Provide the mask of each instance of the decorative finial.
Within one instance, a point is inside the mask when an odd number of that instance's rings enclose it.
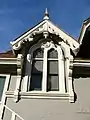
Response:
[[[45,15],[43,19],[46,20],[50,19],[49,18],[49,16],[47,8],[45,10]]]

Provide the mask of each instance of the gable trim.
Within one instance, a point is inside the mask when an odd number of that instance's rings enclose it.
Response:
[[[10,42],[12,46],[12,49],[15,50],[19,50],[21,48],[21,44],[25,41],[27,42],[27,41],[31,42],[29,41],[33,41],[33,35],[37,35],[38,34],[43,33],[43,35],[46,39],[49,34],[47,33],[51,33],[57,35],[62,39],[65,40],[63,41],[69,43],[71,49],[73,50],[79,47],[79,43],[73,38],[66,33],[62,30],[60,29],[56,26],[49,20],[45,20],[43,21],[39,24],[33,28],[31,29],[27,32],[21,36],[17,39],[15,40],[17,41]]]

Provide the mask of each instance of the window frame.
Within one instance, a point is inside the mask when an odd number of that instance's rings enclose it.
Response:
[[[29,50],[27,54],[26,62],[26,66],[25,75],[23,78],[22,83],[21,94],[21,98],[25,98],[29,99],[33,98],[38,99],[54,99],[69,100],[69,102],[74,102],[74,92],[73,88],[72,73],[73,63],[72,65],[73,61],[73,57],[70,53],[70,47],[65,44],[61,42],[58,44],[54,44],[54,42],[50,39],[48,37],[47,41],[44,39],[42,39],[37,43],[32,46]],[[42,91],[28,91],[28,86],[30,85],[29,83],[30,79],[30,75],[29,73],[31,69],[31,65],[29,65],[33,62],[29,59],[31,59],[31,50],[33,47],[34,45],[34,49],[36,48],[35,46],[38,46],[39,49],[39,47],[44,48],[44,56],[43,60],[47,55],[47,50],[45,50],[45,48],[47,49],[51,47],[52,48],[56,46],[57,46],[58,51],[61,51],[62,51],[62,54],[64,54],[64,61],[63,59],[60,55],[60,52],[59,53],[59,58],[58,56],[59,62],[59,74],[60,78],[59,76],[60,83],[59,85],[62,91],[56,92],[58,91],[53,92],[55,91],[46,92],[46,79],[43,83],[43,87],[44,87]],[[43,69],[45,65],[46,66],[44,63],[43,65]],[[44,61],[46,61],[46,64],[47,62],[46,58]],[[64,67],[63,65],[64,63]],[[70,67],[71,65],[71,69]],[[62,72],[63,71],[65,72]]]
[[[64,60],[63,52],[62,51],[61,47],[55,44],[51,41],[52,42],[47,42],[44,49],[44,62],[43,69],[46,69],[42,71],[44,71],[45,72],[46,71],[45,78],[44,76],[43,85],[43,89],[44,87],[43,92],[49,93],[57,93],[61,94],[65,93],[65,83],[63,82],[65,82],[64,76],[65,78],[64,73],[65,75],[65,69],[64,68],[65,68],[65,64],[63,60]],[[51,50],[52,49],[56,50],[58,54],[58,58],[56,59],[55,57],[55,61],[56,60],[58,60],[59,71],[58,75],[59,75],[59,91],[49,91],[47,92],[47,68],[48,60],[52,60],[50,61],[54,60],[53,58],[51,59],[52,58],[48,58],[48,54],[49,50]],[[64,70],[63,78],[62,76],[60,76],[61,73],[60,73],[62,70],[61,65],[63,68]],[[63,67],[61,63],[62,60],[64,65]],[[64,80],[60,80],[63,79],[64,79]],[[47,46],[48,44],[48,48]]]
[[[59,64],[58,66],[59,62],[58,57],[58,51],[54,48],[52,48],[48,50],[47,53],[47,92],[55,91],[59,91],[59,66],[58,68]],[[58,78],[58,90],[49,90],[48,88],[48,84],[50,81],[48,77],[52,77],[53,75],[54,77],[57,76]],[[50,62],[56,62],[57,66],[56,67],[57,71],[56,69],[57,73],[50,73],[51,69],[50,68]],[[56,53],[56,56],[52,57],[52,53],[54,53],[52,52]],[[53,50],[54,50],[55,51],[53,51]],[[49,72],[49,70],[50,70],[50,71]],[[51,84],[50,83],[50,85],[51,85]],[[51,89],[52,89],[52,88],[51,87]]]
[[[1,119],[4,109],[4,105],[6,100],[6,96],[5,92],[8,90],[10,79],[10,75],[8,74],[0,74],[0,76],[5,77],[6,77],[6,80],[5,81],[3,90],[1,99],[0,104],[0,108],[1,114],[0,112],[0,117]]]
[[[44,93],[48,93],[46,94],[52,93],[67,94],[65,90],[65,78],[64,78],[65,76],[64,77],[65,73],[65,64],[64,57],[61,46],[59,46],[55,44],[51,41],[52,42],[47,42],[40,44],[41,43],[33,45],[29,50],[29,53],[27,55],[27,59],[28,63],[32,63],[32,59],[33,53],[36,49],[41,48],[42,48],[44,53],[43,54],[43,72],[44,70],[42,77],[42,90],[40,91],[29,91],[30,85],[31,74],[32,64],[31,65],[30,67],[29,65],[29,70],[27,70],[28,72],[25,74],[28,74],[28,75],[24,77],[23,88],[22,91],[24,92],[28,92],[29,94],[32,93],[30,94],[37,93],[41,93],[39,94]],[[54,59],[48,58],[48,52],[51,48],[52,49],[56,50],[58,54],[58,58],[54,60],[59,60],[58,61],[58,66],[60,66],[59,68],[59,74],[58,72],[59,80],[59,91],[47,91],[47,64],[48,60],[52,60]],[[62,68],[60,68],[62,66],[64,71],[63,76],[62,78],[62,76],[60,77],[61,72],[60,74],[61,71],[62,73]],[[63,61],[63,66],[62,63],[59,62],[62,61]],[[25,84],[24,83],[26,83],[27,80],[27,85]],[[64,79],[64,80],[60,80],[60,79]],[[29,71],[30,73],[30,75],[29,75]],[[38,59],[37,57],[36,59]],[[41,57],[40,59],[42,59]],[[45,71],[46,69],[46,73]]]
[[[3,90],[2,95],[0,103],[1,101],[1,103],[5,101],[5,93],[7,90],[9,86],[10,75],[4,74],[0,74],[0,76],[5,77],[6,77]]]

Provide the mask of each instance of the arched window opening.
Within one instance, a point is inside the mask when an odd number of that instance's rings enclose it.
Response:
[[[42,79],[43,65],[43,51],[40,47],[39,49],[37,49],[33,52],[32,65],[31,75],[30,86],[30,92],[32,90],[36,90],[36,91],[38,90],[42,90]]]
[[[54,91],[63,93],[67,92],[66,74],[65,68],[66,70],[65,59],[64,54],[65,54],[63,50],[59,46],[57,47],[53,47],[51,46],[47,48],[42,47],[44,48],[39,47],[40,48],[36,49],[35,48],[34,46],[33,50],[32,48],[30,52],[31,58],[31,59],[29,63],[30,63],[30,71],[27,72],[30,72],[29,77],[28,87],[29,85],[28,90],[31,91],[35,91],[50,92],[50,91],[52,92]],[[36,47],[37,48],[38,46]]]
[[[61,95],[57,97],[61,97],[63,100],[66,96],[66,99],[70,97],[72,97],[73,93],[73,89],[72,85],[73,85],[71,80],[71,76],[69,75],[69,68],[71,56],[70,55],[70,59],[68,58],[70,54],[68,46],[67,49],[62,46],[55,44],[52,42],[44,42],[46,43],[42,43],[36,44],[30,48],[30,49],[27,55],[27,64],[26,75],[24,81],[25,81],[22,88],[24,89],[22,90],[26,92],[28,91],[31,96],[38,98],[38,97],[45,98],[57,98],[56,95],[61,94]],[[35,94],[39,93],[38,94],[38,95]],[[70,76],[70,78],[68,77]],[[73,98],[69,98],[71,99]],[[54,95],[51,95],[52,94]],[[72,96],[69,96],[70,95]]]
[[[58,52],[56,50],[52,49],[51,48],[48,52],[48,56],[47,61],[48,59],[47,64],[47,91],[59,91],[59,82],[58,69]]]

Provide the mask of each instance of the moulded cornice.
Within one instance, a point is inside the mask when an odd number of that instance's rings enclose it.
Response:
[[[17,58],[0,58],[0,64],[17,64]]]

